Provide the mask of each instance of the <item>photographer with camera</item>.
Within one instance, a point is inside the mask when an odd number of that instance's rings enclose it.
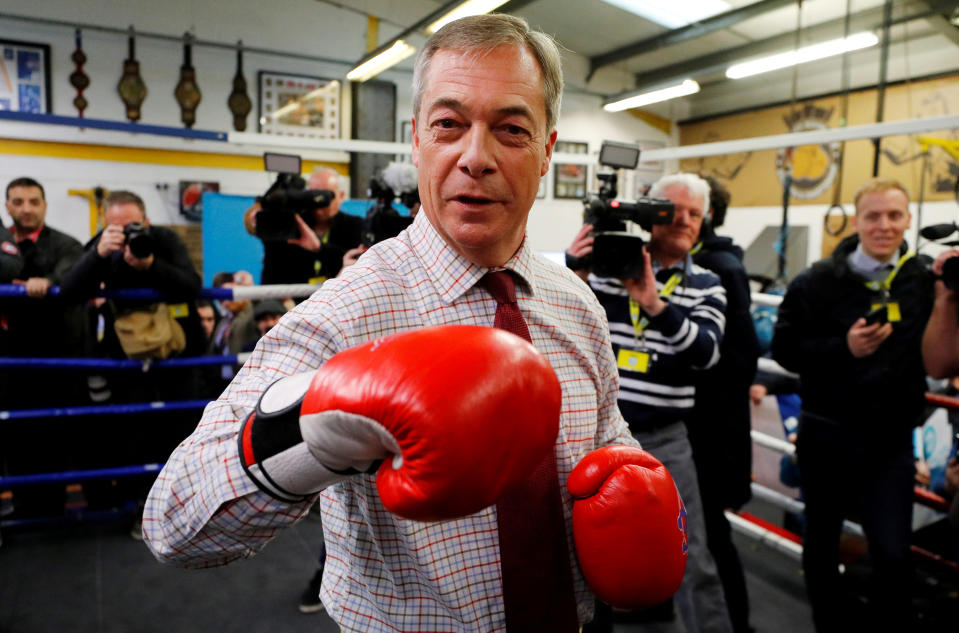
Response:
[[[104,200],[104,228],[87,243],[85,252],[60,283],[63,299],[88,302],[88,354],[115,359],[162,359],[177,355],[203,356],[206,340],[195,304],[202,282],[189,257],[185,244],[173,229],[151,225],[142,199],[132,192],[120,190],[111,192]],[[105,416],[87,436],[80,451],[86,468],[99,468],[161,461],[194,421],[175,410],[150,413],[151,434],[136,432],[128,416]],[[107,378],[92,375],[88,384],[98,386],[98,404],[110,403],[186,400],[205,392],[201,370],[195,368],[173,379],[165,374],[137,372],[111,372]],[[83,486],[91,506],[111,506],[133,500],[141,506],[149,487],[149,481],[130,477],[115,484],[92,482]],[[102,288],[109,290],[147,288],[162,292],[164,299],[94,299]],[[137,520],[130,533],[137,539],[140,532]]]
[[[100,310],[105,322],[103,341],[99,345],[101,355],[114,358],[164,358],[176,354],[191,356],[203,354],[205,339],[194,301],[201,288],[201,280],[190,259],[185,244],[172,229],[150,225],[142,199],[131,191],[112,191],[104,201],[106,226],[86,244],[86,251],[61,282],[61,294],[65,299],[78,301],[95,298],[101,287],[111,290],[129,288],[152,288],[166,295],[163,301],[147,300],[111,299]]]
[[[629,203],[612,200],[615,190],[587,202],[587,218],[594,221],[583,226],[567,253],[568,265],[583,277],[583,263],[591,265],[588,283],[606,311],[620,378],[619,407],[635,438],[669,469],[686,506],[689,554],[686,571],[674,601],[685,631],[732,631],[718,571],[707,547],[697,476],[684,420],[693,412],[696,373],[717,363],[724,329],[725,292],[716,275],[694,264],[689,252],[699,240],[700,228],[709,203],[709,184],[693,174],[680,173],[661,178],[650,190],[652,198]],[[631,220],[652,232],[647,246],[637,237],[616,231],[620,209],[633,209]],[[671,604],[666,603],[648,612],[649,619],[674,619]],[[663,208],[672,207],[672,214],[660,215]],[[587,631],[602,631],[597,622]]]
[[[878,630],[911,630],[910,543],[914,482],[913,427],[921,422],[925,404],[926,375],[921,354],[921,338],[932,309],[933,280],[926,261],[909,250],[903,236],[911,221],[908,195],[901,182],[872,177],[855,192],[854,233],[839,243],[830,257],[815,263],[792,280],[780,307],[772,346],[773,358],[785,368],[799,374],[802,404],[797,441],[797,453],[806,520],[802,561],[816,631],[848,630],[850,621],[839,570],[839,544],[842,522],[851,506],[860,510],[872,564],[866,625]]]
[[[923,336],[922,347],[924,366],[929,375],[937,379],[950,378],[959,375],[959,315],[959,259],[953,260],[959,253],[959,249],[950,249],[941,253],[932,264],[932,272],[940,278],[935,283],[935,299],[930,317]]]
[[[265,284],[319,283],[337,276],[344,265],[344,259],[354,262],[359,253],[355,250],[362,244],[363,222],[361,218],[340,212],[340,206],[346,195],[340,186],[340,176],[334,169],[320,168],[314,171],[306,183],[298,175],[298,168],[281,174],[274,185],[244,214],[244,223],[248,232],[262,240],[264,248],[263,268],[260,283]]]

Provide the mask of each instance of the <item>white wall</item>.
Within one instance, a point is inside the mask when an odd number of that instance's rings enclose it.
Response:
[[[281,12],[277,6],[249,0],[235,0],[228,5],[232,18],[224,19],[225,4],[186,0],[168,0],[164,2],[92,0],[69,4],[60,0],[37,0],[30,5],[30,15],[56,20],[99,24],[124,29],[132,23],[141,31],[179,36],[189,29],[200,39],[231,43],[243,38],[245,45],[343,59],[343,64],[313,62],[247,52],[243,64],[254,108],[248,120],[248,131],[256,131],[256,71],[269,70],[344,79],[350,62],[360,58],[365,50],[366,16],[314,0],[284,0]],[[263,192],[272,180],[269,174],[249,171],[5,155],[0,145],[0,184],[26,174],[42,182],[47,190],[49,223],[84,240],[89,237],[87,201],[67,194],[67,189],[89,189],[95,186],[130,189],[144,197],[152,221],[162,224],[181,223],[175,201],[179,180],[219,181],[222,193],[252,195]],[[559,140],[586,141],[595,155],[604,139],[628,142],[653,140],[671,144],[677,140],[628,114],[603,112],[601,98],[585,92],[585,86],[573,86],[565,95],[558,130]],[[90,104],[84,116],[125,122],[125,111],[115,90],[128,49],[125,35],[84,30],[83,36],[91,87],[84,93]],[[142,123],[180,127],[179,110],[172,95],[182,58],[180,43],[139,37],[136,52],[149,93],[142,109]],[[195,45],[192,56],[203,98],[198,108],[195,129],[231,131],[233,122],[226,105],[235,69],[235,52]],[[0,38],[51,44],[53,114],[76,116],[72,100],[76,93],[67,79],[74,68],[69,58],[75,46],[71,27],[37,25],[0,17]],[[563,250],[581,224],[582,205],[579,201],[551,200],[553,172],[546,174],[548,198],[535,201],[528,230],[535,249]],[[425,0],[369,1],[353,4],[384,15],[401,13],[406,24],[410,15],[426,15],[437,6]],[[411,115],[411,71],[400,69],[379,76],[397,84],[397,134]],[[590,84],[589,89],[616,92],[626,86],[616,70],[604,70]],[[564,69],[574,84],[588,61],[564,50]],[[397,33],[399,27],[386,21],[380,23],[380,42]],[[349,121],[345,116],[340,126],[349,133]],[[9,13],[25,14],[25,9]]]
[[[741,207],[729,209],[724,225],[717,233],[731,237],[746,250],[766,226],[781,226],[782,207]],[[791,205],[789,209],[789,224],[793,227],[803,226],[808,228],[808,245],[807,262],[811,263],[821,258],[821,245],[823,234],[823,217],[830,205]],[[927,202],[922,205],[921,214],[921,227],[933,224],[959,221],[959,206],[954,202]],[[920,221],[918,204],[914,202],[910,206],[912,217],[910,227],[906,234],[906,240],[913,249],[917,245],[917,229]],[[920,252],[934,256],[946,247],[922,240]],[[844,205],[847,213],[852,216],[855,212],[851,205]],[[952,238],[959,239],[959,234]]]

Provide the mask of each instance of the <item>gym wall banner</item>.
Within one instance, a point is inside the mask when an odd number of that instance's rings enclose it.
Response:
[[[842,96],[834,95],[760,110],[737,113],[680,125],[680,144],[687,145],[841,127]],[[733,207],[776,206],[782,203],[782,180],[787,156],[785,151],[760,150],[751,152],[681,160],[680,167],[683,171],[703,172],[720,178],[730,189]],[[885,120],[890,121],[955,114],[959,107],[959,75],[895,85],[886,89]],[[792,197],[797,203],[830,204],[839,169],[840,143],[794,147],[790,157],[793,171]],[[959,128],[920,134],[937,140],[929,147],[925,199],[931,201],[952,199],[954,186],[959,173],[959,152],[950,151],[959,141]],[[879,175],[901,180],[911,192],[913,200],[918,198],[923,160],[922,148],[916,135],[900,135],[883,138]],[[866,139],[845,142],[841,202],[849,203],[859,185],[872,175],[873,143]],[[847,126],[875,123],[877,90],[872,89],[849,93]]]

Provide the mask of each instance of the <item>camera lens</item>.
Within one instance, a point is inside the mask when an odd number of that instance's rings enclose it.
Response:
[[[941,276],[940,276],[946,287],[952,290],[959,290],[959,257],[951,257],[943,262]]]

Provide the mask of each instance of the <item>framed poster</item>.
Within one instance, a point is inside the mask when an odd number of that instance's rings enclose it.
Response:
[[[51,108],[50,45],[0,39],[0,110],[15,111],[30,113],[51,113]]]
[[[194,221],[202,221],[202,207],[203,193],[208,192],[219,192],[219,182],[189,181],[179,181],[179,206],[180,214],[189,220]]]
[[[580,199],[586,196],[587,190],[587,165],[556,163],[554,167],[554,180],[553,197],[557,199]],[[588,143],[582,142],[557,141],[553,152],[564,153],[588,154]]]
[[[341,85],[337,80],[278,72],[258,71],[258,128],[260,133],[311,138],[334,139],[340,136]]]

